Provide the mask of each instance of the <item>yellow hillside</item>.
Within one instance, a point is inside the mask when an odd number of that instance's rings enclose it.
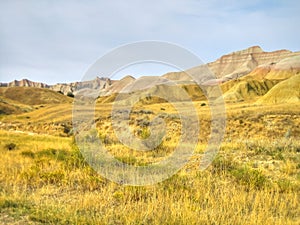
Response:
[[[300,101],[300,75],[296,75],[286,80],[281,82],[275,86],[264,96],[260,99],[259,98],[258,103],[265,104],[269,104],[290,103],[295,103]]]
[[[17,101],[15,101],[0,95],[0,115],[3,114],[18,114],[24,112],[26,112],[32,110],[32,107],[27,105],[25,105]]]
[[[66,103],[71,102],[72,102],[72,99],[64,95],[51,90],[42,88],[26,87],[1,87],[0,90],[0,97],[12,100],[16,102],[17,102],[28,105],[50,104]]]
[[[249,80],[239,80],[231,82],[228,84],[225,83],[222,87],[223,91],[226,91],[223,96],[225,101],[236,102],[247,100],[251,100],[259,96],[261,96],[265,94],[273,87],[275,83],[269,80],[260,81],[252,79],[247,79]],[[228,87],[233,86],[230,88]]]

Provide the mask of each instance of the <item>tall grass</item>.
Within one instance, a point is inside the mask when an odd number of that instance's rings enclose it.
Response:
[[[299,210],[299,168],[297,168],[299,161],[296,154],[299,143],[295,142],[282,151],[283,159],[275,159],[278,164],[278,170],[271,171],[265,170],[263,165],[253,166],[258,156],[265,157],[272,157],[276,147],[272,148],[268,142],[253,142],[250,150],[249,143],[224,143],[219,155],[208,169],[204,171],[198,170],[201,154],[197,155],[188,165],[175,175],[157,185],[140,187],[124,186],[109,181],[99,176],[85,161],[71,138],[35,135],[17,134],[4,131],[0,131],[0,149],[2,162],[0,166],[0,218],[6,218],[7,223],[12,222],[58,224],[299,224],[300,219]],[[10,142],[16,145],[15,150],[8,150],[4,147]],[[118,145],[110,144],[112,152],[117,151]],[[249,159],[246,163],[240,160],[245,157]],[[134,157],[128,153],[122,157]],[[262,147],[269,151],[261,151]]]

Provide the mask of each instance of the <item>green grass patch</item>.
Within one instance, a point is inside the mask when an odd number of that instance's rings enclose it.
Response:
[[[230,170],[230,174],[234,177],[237,183],[244,185],[249,189],[261,189],[267,186],[268,182],[268,180],[267,178],[261,171],[250,168],[246,166],[241,166],[243,167],[240,167]]]

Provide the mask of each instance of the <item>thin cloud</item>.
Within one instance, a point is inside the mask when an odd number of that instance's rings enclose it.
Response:
[[[244,2],[235,0],[225,1],[199,1],[193,0],[181,1],[177,0],[173,1],[87,1],[26,1],[10,0],[12,1],[0,1],[0,81],[9,81],[26,77],[33,80],[43,81],[48,83],[65,82],[80,80],[89,65],[111,49],[129,42],[144,40],[160,40],[176,43],[194,52],[205,62],[212,61],[224,54],[254,45],[261,45],[263,49],[270,51],[285,48],[295,51],[300,50],[298,38],[300,34],[298,27],[300,16],[297,11],[300,5],[297,1],[248,1]],[[139,68],[138,73],[147,74],[147,70],[143,72]],[[161,73],[167,72],[161,69]]]

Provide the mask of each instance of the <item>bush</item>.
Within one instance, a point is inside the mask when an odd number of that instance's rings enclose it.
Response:
[[[245,185],[250,189],[261,189],[266,186],[267,182],[267,179],[265,175],[263,175],[261,171],[256,170],[246,167],[240,167],[242,168],[238,168],[231,171],[230,172],[235,178],[237,182],[243,185]]]
[[[74,94],[72,92],[68,92],[67,95],[69,97],[74,98]]]
[[[69,136],[73,134],[73,132],[72,127],[66,124],[62,124],[63,129],[63,133],[68,135]]]
[[[237,168],[235,167],[237,166],[233,161],[218,155],[217,155],[215,159],[213,160],[211,168],[212,173],[218,173],[220,174],[228,172],[226,171],[231,171]]]
[[[70,153],[68,151],[64,150],[60,150],[49,148],[50,149],[45,149],[38,152],[34,155],[37,156],[39,158],[47,158],[62,161],[66,160],[66,158],[70,157]]]
[[[21,155],[26,157],[33,158],[35,157],[35,154],[31,151],[25,151],[21,152]]]
[[[16,144],[14,143],[9,143],[5,145],[5,148],[10,151],[15,149],[16,148]]]
[[[286,192],[293,191],[293,187],[294,189],[292,182],[286,179],[281,179],[276,182],[281,193],[282,192]]]

